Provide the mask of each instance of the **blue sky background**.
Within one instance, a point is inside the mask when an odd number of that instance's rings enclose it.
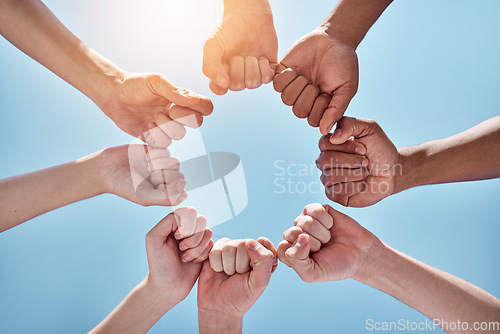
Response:
[[[329,203],[317,184],[319,179],[315,171],[305,176],[285,176],[295,183],[313,184],[315,192],[277,194],[275,160],[283,160],[288,164],[313,164],[318,152],[319,131],[296,118],[269,84],[259,89],[217,97],[209,92],[207,79],[201,73],[202,49],[204,41],[222,14],[222,0],[146,1],[133,0],[79,1],[50,0],[45,2],[71,31],[102,54],[128,71],[165,73],[173,82],[214,98],[215,110],[201,129],[207,150],[233,152],[241,156],[248,184],[249,205],[241,215],[214,229],[215,239],[267,236],[276,244],[305,204],[316,202]],[[497,114],[499,110],[500,67],[498,60],[500,45],[499,1],[409,0],[394,2],[372,29],[358,49],[360,64],[360,88],[346,114],[376,119],[399,148],[458,133]],[[105,195],[56,210],[0,235],[0,333],[82,333],[91,329],[104,318],[147,273],[144,237],[147,231],[169,212],[169,208],[144,208],[111,195]],[[350,215],[390,245],[432,265],[461,277],[500,297],[500,269],[498,265],[500,223],[498,205],[500,180],[423,187],[407,191],[369,208],[340,210]],[[0,38],[0,141],[0,178],[7,177],[70,161],[106,147],[130,143],[131,138],[119,130],[90,100],[4,40]],[[316,284],[304,284],[292,270],[281,264],[264,294],[244,319],[244,333],[305,332],[365,333],[365,320],[396,321],[401,318],[424,322],[425,317],[389,296],[351,280]],[[272,0],[281,57],[293,42],[322,22],[334,5],[334,1]],[[196,290],[189,297],[161,319],[151,332],[193,333],[197,331]]]

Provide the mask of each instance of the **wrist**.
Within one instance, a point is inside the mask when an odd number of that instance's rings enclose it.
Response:
[[[151,298],[151,303],[153,303],[157,308],[161,310],[165,313],[171,309],[184,299],[176,297],[168,291],[154,283],[149,273],[148,276],[143,280],[142,285],[144,289]]]
[[[242,331],[242,321],[243,315],[233,314],[225,312],[199,308],[198,311],[198,316],[199,330],[200,334],[224,333],[231,334],[240,334]]]
[[[106,181],[104,177],[103,150],[79,159],[75,161],[76,165],[81,169],[80,175],[86,180],[87,184],[91,189],[94,197],[95,196],[103,194],[107,192]]]
[[[423,169],[426,170],[423,166],[426,160],[427,154],[425,147],[417,146],[406,147],[398,149],[398,153],[400,157],[400,172],[395,174],[395,186],[394,193],[398,193],[405,190],[425,184]]]
[[[387,255],[390,251],[390,247],[381,241],[377,237],[366,255],[360,268],[352,278],[362,283],[368,284],[373,286],[373,281],[382,275],[386,272],[385,268],[387,263]]]
[[[224,0],[224,10],[225,12],[230,11],[228,12],[241,9],[248,10],[271,10],[271,8],[268,0]]]
[[[352,33],[347,32],[343,28],[338,26],[334,24],[329,21],[326,21],[320,25],[316,30],[322,31],[330,37],[335,40],[355,50],[356,50],[358,46],[361,41],[353,36]]]

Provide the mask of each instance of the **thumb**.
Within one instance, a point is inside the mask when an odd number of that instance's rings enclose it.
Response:
[[[285,257],[288,263],[295,271],[303,281],[308,282],[313,282],[315,275],[315,263],[310,257],[311,242],[310,238],[307,234],[303,233],[297,239],[296,243],[285,252]]]
[[[177,105],[183,106],[187,107],[196,104],[200,101],[200,96],[197,94],[187,89],[177,87],[164,76],[159,74],[155,74],[148,77],[150,86],[154,92]]]
[[[228,74],[222,63],[223,53],[215,39],[211,38],[205,44],[204,48],[203,61],[203,65],[202,70],[204,74],[218,86],[223,89],[229,89],[230,79]]]
[[[337,90],[333,94],[328,107],[325,111],[320,121],[320,132],[324,135],[328,134],[332,128],[343,116],[351,100],[354,95],[349,93],[344,92]]]
[[[371,133],[374,128],[376,124],[374,121],[349,117],[343,117],[337,124],[335,132],[331,135],[330,139],[330,143],[335,144],[341,144],[346,142],[350,137],[359,138],[367,135]]]
[[[249,286],[252,293],[262,293],[269,283],[273,268],[274,255],[271,251],[267,249],[258,242],[254,240],[250,240],[247,245],[247,250],[251,263],[252,269],[249,275]]]

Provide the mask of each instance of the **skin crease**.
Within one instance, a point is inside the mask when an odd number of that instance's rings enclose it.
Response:
[[[225,333],[230,334],[242,332],[242,317],[253,305],[264,291],[269,283],[271,276],[277,265],[276,247],[266,238],[261,237],[256,240],[248,239],[232,240],[225,238],[216,242],[209,256],[209,261],[205,261],[198,283],[198,305],[200,334]],[[234,273],[235,267],[246,268],[238,273]],[[226,273],[231,271],[232,275]]]
[[[351,218],[335,210],[328,205],[310,204],[303,211],[320,217],[317,223],[327,227],[333,221],[330,228],[331,238],[321,246],[319,252],[311,252],[311,236],[305,233],[297,234],[294,240],[284,240],[278,246],[277,252],[280,260],[297,272],[301,279],[307,282],[337,281],[352,278],[389,294],[432,319],[442,319],[447,323],[460,321],[468,323],[471,327],[476,322],[485,322],[498,321],[500,314],[500,300],[483,290],[454,276],[420,262],[389,247]],[[462,333],[461,329],[457,330],[446,329],[449,334]],[[499,333],[494,330],[487,331],[481,330],[473,333]],[[324,212],[329,214],[331,218],[325,219]],[[312,237],[320,238],[319,234]]]
[[[304,78],[311,84],[317,88],[322,96],[329,96],[329,102],[327,106],[321,102],[317,104],[322,106],[322,110],[315,108],[316,112],[312,113],[315,101],[308,91],[304,90],[305,97],[295,94],[293,98],[287,97],[286,100],[295,101],[293,105],[294,113],[299,117],[306,117],[311,114],[308,120],[309,124],[315,127],[319,126],[320,132],[324,135],[328,134],[336,122],[341,119],[358,88],[358,62],[356,52],[357,47],[370,28],[391,2],[390,0],[373,1],[359,0],[340,0],[328,18],[317,28],[297,41],[288,51],[285,56],[280,62],[274,82],[279,82],[278,87],[285,87],[293,83],[290,78],[286,79],[280,75],[285,68],[294,69],[298,74],[298,78]],[[276,89],[279,93],[287,94],[286,90]]]
[[[206,227],[206,219],[197,213],[193,207],[179,208],[171,213],[156,225],[146,236],[146,247],[149,269],[149,274],[115,309],[112,313],[89,333],[95,334],[100,333],[145,333],[170,309],[187,297],[199,276],[203,263],[208,257],[209,252],[213,245],[212,236],[212,231]],[[187,231],[192,231],[175,237],[181,226]],[[187,260],[187,254],[193,258],[192,262]],[[183,246],[190,245],[183,251],[179,250]]]
[[[494,117],[462,133],[443,139],[432,141],[419,145],[397,149],[381,128],[375,121],[345,117],[338,123],[335,133],[322,137],[319,144],[321,152],[317,160],[317,166],[323,173],[321,180],[325,186],[327,198],[344,206],[361,207],[370,206],[391,195],[416,186],[442,183],[489,179],[500,177],[500,117]],[[346,176],[357,172],[357,169],[341,168],[329,169],[333,161],[340,166],[354,159],[368,159],[368,172],[358,184],[365,184],[359,188],[352,187],[352,182],[343,188],[338,186],[347,184],[338,178],[339,170],[344,171]]]
[[[214,107],[209,99],[185,89],[177,87],[161,74],[136,74],[125,72],[90,48],[81,41],[66,28],[40,0],[17,1],[13,0],[0,1],[0,34],[25,53],[86,95],[121,129],[134,137],[143,139],[148,130],[159,125],[155,123],[158,113],[164,113],[175,121],[179,118],[172,112],[172,105],[184,106],[189,114],[199,119],[210,114]],[[170,144],[171,140],[164,140],[168,134],[162,134],[163,140],[151,138],[149,144],[166,143]]]
[[[238,2],[234,0],[226,0],[223,19],[212,35],[205,43],[203,61],[203,72],[210,80],[210,88],[215,94],[222,95],[229,90],[238,91],[247,88],[251,89],[258,88],[262,84],[272,82],[277,62],[278,42],[271,9],[267,0],[261,0],[250,2]]]
[[[0,232],[7,230],[37,216],[69,204],[105,193],[111,193],[143,206],[159,205],[164,206],[178,205],[187,198],[187,194],[184,190],[186,183],[184,177],[179,171],[179,162],[170,156],[167,150],[157,149],[142,145],[127,145],[106,149],[69,163],[31,173],[0,180],[0,209],[3,213],[0,219]]]

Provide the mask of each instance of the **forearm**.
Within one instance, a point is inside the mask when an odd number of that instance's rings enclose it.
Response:
[[[242,317],[238,316],[230,316],[225,313],[198,310],[199,334],[215,334],[219,333],[234,334],[242,334]]]
[[[470,330],[475,322],[491,322],[500,321],[500,300],[476,286],[461,279],[425,264],[393,249],[379,242],[373,249],[366,261],[371,264],[355,279],[387,293],[434,320],[457,323],[457,321],[468,323]],[[448,329],[447,333],[462,333]],[[495,331],[482,331],[476,332],[487,333],[494,333]]]
[[[0,4],[0,33],[14,45],[86,95],[100,106],[106,103],[113,88],[114,82],[120,80],[121,72],[117,67],[88,47],[68,30],[40,0],[2,0]]]
[[[0,233],[44,213],[80,200],[96,196],[104,192],[101,177],[102,171],[100,157],[100,153],[96,153],[87,157],[65,164],[35,172],[0,180],[0,210],[2,214],[0,218]]]
[[[119,334],[128,333],[147,333],[154,324],[167,312],[178,303],[169,301],[168,296],[148,282],[147,278],[133,289],[127,297],[97,326],[89,333],[93,334],[104,333],[108,334],[115,333]]]
[[[397,174],[396,187],[396,192],[417,186],[432,184],[466,181],[489,179],[500,177],[500,115],[486,121],[466,131],[451,137],[425,143],[421,145],[399,149],[402,159],[401,173]]]
[[[241,9],[262,8],[271,9],[270,5],[268,0],[223,0],[224,6],[224,10],[226,11],[230,11],[236,9]]]
[[[384,11],[390,4],[393,0],[339,0],[335,8],[327,19],[321,26],[331,36],[340,39],[355,48],[359,45],[368,31]]]

